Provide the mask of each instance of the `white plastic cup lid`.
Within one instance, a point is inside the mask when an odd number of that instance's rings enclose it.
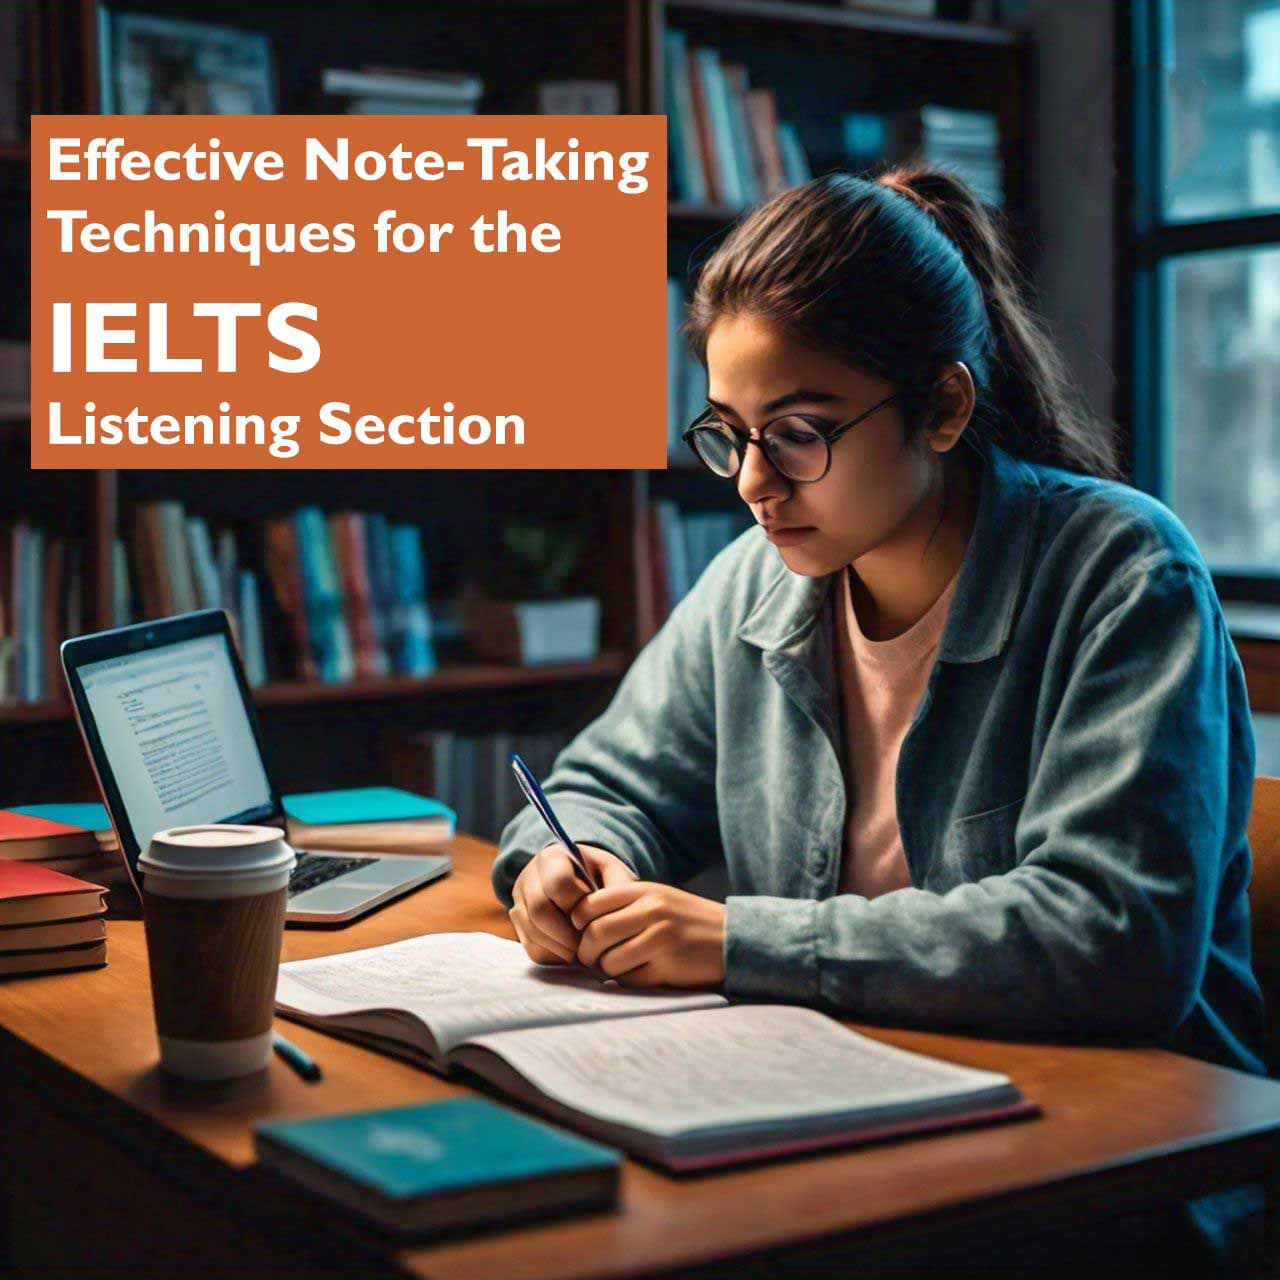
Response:
[[[154,833],[148,848],[139,858],[139,868],[171,875],[223,873],[252,874],[273,872],[294,863],[294,853],[280,828],[233,824],[198,824],[167,829]]]

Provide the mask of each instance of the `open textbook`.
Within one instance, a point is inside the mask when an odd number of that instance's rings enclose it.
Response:
[[[280,965],[276,1004],[281,1014],[417,1063],[443,1075],[461,1067],[523,1103],[588,1134],[674,1169],[690,1169],[785,1152],[1012,1117],[1037,1110],[1004,1075],[955,1065],[882,1044],[808,1008],[758,1004],[732,1005],[718,993],[627,989],[576,967],[531,964],[520,944],[481,932],[424,935],[397,943]]]

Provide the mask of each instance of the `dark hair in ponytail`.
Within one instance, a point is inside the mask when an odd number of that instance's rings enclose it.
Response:
[[[749,312],[774,324],[789,337],[882,377],[902,393],[901,407],[909,433],[925,430],[930,389],[943,365],[960,360],[971,370],[979,399],[970,426],[1015,456],[1093,475],[1122,477],[1111,430],[1089,414],[1044,326],[1025,300],[1014,260],[999,223],[962,179],[931,165],[894,167],[870,179],[836,171],[786,191],[750,211],[709,258],[700,274],[682,331],[704,365],[710,328],[723,316]]]

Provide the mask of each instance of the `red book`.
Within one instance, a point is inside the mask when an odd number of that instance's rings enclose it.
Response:
[[[80,826],[8,810],[0,810],[0,860],[22,860],[68,857],[97,853],[100,847],[94,832]]]
[[[726,200],[726,193],[723,189],[709,107],[706,99],[708,87],[703,79],[695,49],[691,49],[688,63],[691,97],[694,112],[696,137],[705,172],[709,203],[720,203]]]
[[[344,611],[353,646],[356,675],[362,677],[385,675],[387,671],[386,661],[378,646],[372,615],[371,588],[367,571],[364,521],[361,513],[342,512],[329,515],[329,526],[342,589]]]
[[[105,887],[37,865],[15,861],[0,861],[0,926],[73,919],[93,914],[104,909],[103,895],[107,892]]]

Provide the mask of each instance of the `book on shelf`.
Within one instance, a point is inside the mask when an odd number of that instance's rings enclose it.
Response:
[[[133,503],[129,537],[113,544],[113,616],[117,626],[203,608],[222,608],[230,615],[249,683],[255,687],[271,679],[335,682],[393,674],[419,676],[435,670],[431,620],[426,598],[426,563],[417,526],[392,526],[383,514],[348,511],[326,513],[314,506],[233,528],[214,528],[206,518],[188,514],[179,501]],[[67,560],[78,576],[79,559]]]
[[[344,103],[347,114],[474,114],[483,93],[483,82],[478,76],[462,72],[367,67],[361,70],[327,68],[321,74],[321,87],[324,93]]]
[[[455,812],[456,830],[495,841],[507,824],[526,802],[508,760],[512,753],[519,754],[540,781],[549,774],[569,735],[560,729],[532,731],[504,730],[482,735],[471,735],[447,729],[415,735],[415,741],[429,759],[433,792]]]
[[[615,1151],[478,1097],[455,1097],[427,1103],[296,1120],[274,1121],[254,1129],[254,1149],[262,1164],[391,1233],[413,1235],[477,1225],[506,1225],[529,1217],[609,1206],[617,1199],[621,1160]]]
[[[315,506],[306,506],[295,513],[294,520],[307,637],[315,667],[322,682],[347,682],[356,674],[350,634],[344,617],[342,588],[338,578],[335,556],[324,514]]]
[[[712,203],[740,210],[811,178],[811,168],[794,123],[778,118],[776,95],[768,87],[753,87],[744,64],[724,60],[716,47],[690,44],[685,32],[670,28],[664,35],[665,108],[668,124],[671,199],[697,204]]]
[[[386,533],[390,599],[388,632],[396,670],[405,674],[418,676],[431,674],[437,667],[431,631],[430,617],[426,604],[426,566],[417,529],[411,526],[389,526]]]
[[[667,454],[668,462],[679,466],[690,465],[699,466],[682,438],[683,432],[706,406],[707,372],[680,331],[689,301],[682,281],[676,277],[667,277],[667,371],[668,411]]]
[[[58,649],[60,641],[84,625],[84,549],[79,540],[51,533],[22,519],[8,527],[0,527],[0,700],[35,703],[65,699],[67,695],[60,668]]]
[[[534,88],[534,112],[538,114],[559,115],[607,115],[618,114],[620,110],[620,94],[618,82],[613,80],[565,79],[541,81]]]
[[[1029,1115],[1037,1111],[1008,1077],[905,1051],[854,1032],[813,1009],[767,1004],[732,1005],[719,993],[625,988],[576,966],[535,966],[517,943],[484,933],[445,933],[280,965],[276,1001],[281,1014],[448,1076],[463,1070],[551,1119],[662,1166],[685,1170]]]
[[[650,518],[657,528],[653,544],[658,573],[665,588],[665,598],[658,598],[662,613],[667,613],[677,605],[694,585],[714,557],[742,533],[754,525],[748,512],[717,511],[705,512],[683,510],[673,499],[659,499],[652,504]]]
[[[30,343],[26,341],[0,340],[0,420],[27,420],[30,412]]]
[[[992,112],[954,108],[933,104],[926,104],[916,109],[894,113],[887,118],[890,152],[896,160],[917,159],[952,171],[969,184],[986,204],[999,209],[1004,203],[1002,179],[1001,143],[998,120]]]
[[[29,18],[29,5],[11,1],[0,6],[0,145],[17,144],[25,140],[31,107],[26,90],[28,72],[25,65],[26,25]]]

